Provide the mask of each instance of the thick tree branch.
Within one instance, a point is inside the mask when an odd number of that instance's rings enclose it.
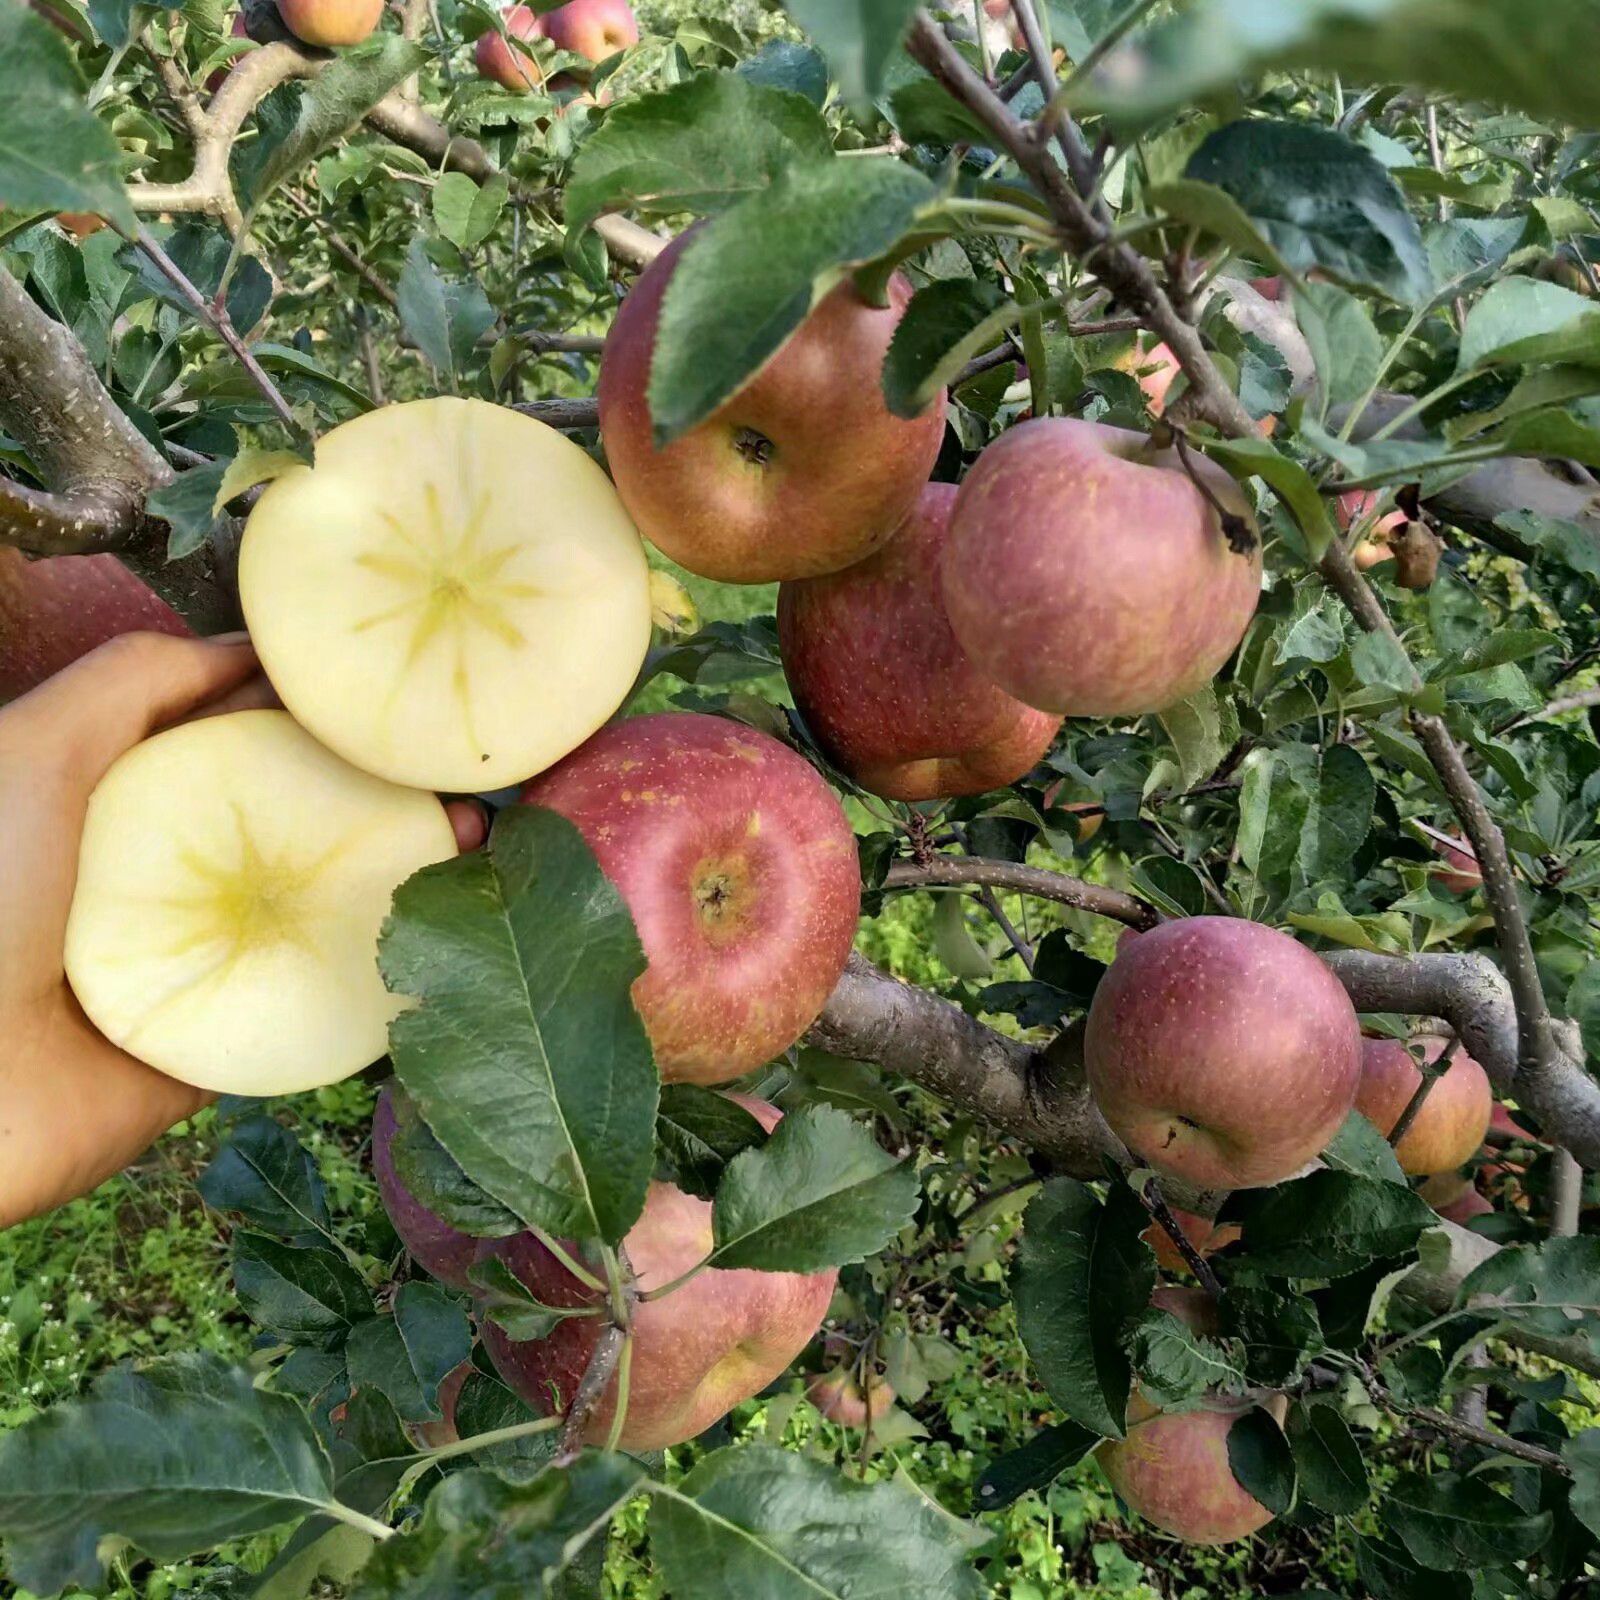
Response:
[[[1140,930],[1153,927],[1160,918],[1154,907],[1130,894],[1054,872],[1017,863],[973,857],[935,856],[926,863],[898,862],[889,867],[883,887],[896,888],[973,886],[1009,890],[1099,914]]]

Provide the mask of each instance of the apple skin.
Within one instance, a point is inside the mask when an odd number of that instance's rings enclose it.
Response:
[[[1459,1172],[1451,1171],[1428,1176],[1418,1187],[1417,1193],[1445,1220],[1466,1224],[1475,1216],[1492,1213],[1495,1207],[1475,1186],[1471,1178]]]
[[[171,607],[112,555],[66,556],[31,561],[18,550],[0,548],[0,704],[21,695],[106,641],[128,632],[151,631],[189,637],[193,631]]]
[[[478,37],[474,49],[474,62],[479,75],[513,91],[522,92],[542,87],[543,79],[538,67],[530,58],[515,49],[492,28]],[[525,5],[516,5],[505,12],[503,20],[506,31],[512,38],[527,41],[547,37],[546,26],[548,16],[541,17]]]
[[[845,966],[859,921],[860,875],[854,837],[841,805],[814,769],[792,750],[763,733],[715,716],[681,712],[646,715],[612,724],[523,789],[522,799],[555,810],[575,823],[629,907],[649,965],[634,985],[633,1000],[649,1034],[664,1082],[724,1083],[769,1061],[795,1042],[817,1017]]]
[[[825,1418],[846,1427],[860,1429],[870,1420],[877,1421],[894,1405],[895,1393],[887,1378],[874,1374],[870,1377],[864,1395],[853,1371],[846,1369],[838,1369],[814,1378],[807,1387],[806,1396]]]
[[[397,1173],[390,1149],[398,1129],[393,1097],[401,1092],[388,1085],[379,1094],[374,1113],[372,1136],[372,1164],[384,1208],[410,1256],[439,1282],[461,1291],[470,1288],[467,1273],[477,1256],[479,1240],[454,1228],[416,1199],[405,1187]]]
[[[1185,1236],[1203,1258],[1221,1250],[1241,1237],[1242,1229],[1236,1224],[1218,1225],[1214,1219],[1185,1211],[1174,1207],[1171,1214]],[[1153,1221],[1140,1236],[1150,1244],[1159,1267],[1170,1273],[1189,1274],[1188,1264],[1163,1227]]]
[[[1482,887],[1482,873],[1474,851],[1465,841],[1452,841],[1434,840],[1443,858],[1443,865],[1435,868],[1433,874],[1435,881],[1455,893],[1464,894],[1473,892]]]
[[[903,275],[892,278],[887,308],[872,307],[848,281],[831,291],[754,377],[710,417],[664,448],[655,445],[646,391],[662,299],[692,233],[678,237],[642,274],[620,309],[607,339],[598,384],[599,417],[607,458],[621,498],[644,536],[692,573],[723,581],[754,583],[816,576],[851,566],[882,545],[905,518],[932,470],[944,433],[945,394],[914,420],[897,419],[886,408],[879,380],[885,353],[913,290]]]
[[[1482,1143],[1490,1125],[1493,1103],[1492,1089],[1483,1067],[1458,1047],[1449,1069],[1432,1087],[1415,1121],[1400,1141],[1395,1152],[1403,1170],[1412,1176],[1448,1173],[1469,1161]],[[1387,1137],[1423,1080],[1404,1043],[1390,1039],[1363,1040],[1361,1079],[1354,1106]],[[1424,1059],[1438,1061],[1447,1041],[1432,1037],[1423,1042]]]
[[[333,48],[356,45],[369,37],[377,27],[384,10],[384,0],[277,0],[278,11],[284,24],[302,43],[323,48]]]
[[[1146,1521],[1189,1544],[1221,1545],[1250,1535],[1271,1521],[1273,1515],[1236,1482],[1228,1460],[1227,1437],[1235,1421],[1252,1406],[1250,1401],[1219,1398],[1203,1401],[1198,1409],[1180,1413],[1160,1413],[1137,1391],[1129,1402],[1127,1437],[1101,1445],[1097,1453],[1102,1468],[1119,1496]],[[1287,1412],[1287,1397],[1275,1394],[1265,1406],[1281,1424]]]
[[[827,1313],[838,1272],[804,1274],[708,1268],[662,1300],[641,1302],[635,1310],[630,1401],[618,1446],[634,1452],[665,1448],[696,1436],[781,1374],[813,1338]],[[532,1407],[547,1414],[570,1404],[601,1330],[596,1318],[568,1318],[543,1340],[514,1343],[490,1320],[482,1328],[485,1347],[502,1379]],[[651,1183],[641,1217],[622,1243],[642,1289],[663,1286],[705,1258],[712,1247],[712,1205],[660,1181]],[[552,1307],[597,1305],[602,1297],[582,1285],[530,1234],[509,1239],[484,1243],[483,1252],[497,1254],[532,1292]],[[589,1419],[585,1439],[604,1444],[615,1410],[615,1382]],[[769,1130],[782,1118],[777,1108],[746,1095],[731,1095]]]
[[[1391,540],[1396,531],[1404,527],[1408,520],[1404,512],[1397,509],[1380,517],[1352,547],[1352,559],[1359,570],[1366,571],[1383,562],[1393,559]],[[1335,502],[1335,517],[1340,528],[1347,532],[1358,523],[1369,517],[1379,503],[1380,495],[1376,490],[1354,490],[1338,496]]]
[[[1508,1139],[1515,1139],[1530,1143],[1540,1143],[1539,1137],[1516,1121],[1511,1112],[1504,1104],[1497,1101],[1492,1108],[1489,1127],[1491,1132],[1499,1134]]]
[[[1008,785],[1034,767],[1052,743],[1061,719],[1027,707],[981,677],[961,649],[946,619],[938,565],[957,491],[953,484],[929,483],[890,544],[844,571],[782,584],[777,613],[783,665],[802,717],[834,764],[870,792],[907,802],[979,794]]]
[[[1073,716],[1135,715],[1163,709],[1205,687],[1232,655],[1257,607],[1262,577],[1259,539],[1248,555],[1231,550],[1219,517],[1180,466],[1175,451],[1157,449],[1138,433],[1070,419],[1046,418],[1017,424],[988,446],[970,470],[958,496],[941,567],[945,603],[954,633],[976,667],[1008,693],[1041,710]],[[1199,459],[1193,463],[1217,500],[1253,524],[1248,504],[1230,477],[1214,464]]]
[[[558,49],[583,56],[593,62],[599,62],[637,42],[639,38],[639,27],[631,7],[623,0],[569,0],[568,4],[545,14],[544,21],[547,36]]]
[[[1277,930],[1244,919],[1206,916],[1171,921],[1145,932],[1120,951],[1096,991],[1086,1022],[1085,1055],[1091,1092],[1107,1120],[1143,1163],[1199,1188],[1238,1189],[1276,1184],[1303,1170],[1337,1132],[1351,1108],[1361,1069],[1361,1038],[1356,1014],[1341,984],[1311,951]]]

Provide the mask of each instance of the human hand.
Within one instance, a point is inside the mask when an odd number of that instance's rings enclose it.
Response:
[[[95,1187],[137,1157],[165,1130],[199,1110],[211,1096],[160,1074],[112,1045],[93,1028],[71,993],[62,967],[65,930],[76,878],[79,842],[90,793],[116,758],[151,733],[186,718],[276,703],[244,636],[196,641],[155,634],[130,634],[111,641],[0,711],[0,1042],[0,1229],[43,1212]],[[486,829],[481,811],[468,801],[448,807],[461,849],[480,845]]]

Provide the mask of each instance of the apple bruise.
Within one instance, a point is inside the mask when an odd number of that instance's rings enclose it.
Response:
[[[664,1080],[720,1084],[765,1063],[791,1045],[818,1014],[847,960],[859,916],[860,870],[849,823],[832,792],[805,760],[768,736],[725,720],[692,713],[663,713],[614,723],[524,790],[523,799],[555,810],[576,824],[630,908],[649,966],[633,987]]]
[[[1204,917],[1173,921],[1144,933],[1121,951],[1095,993],[1086,1027],[1085,1054],[1092,1093],[1111,1126],[1143,1162],[1199,1188],[1244,1188],[1278,1183],[1302,1170],[1336,1133],[1353,1104],[1361,1063],[1359,1024],[1346,992],[1318,958],[1284,933],[1240,918]]]

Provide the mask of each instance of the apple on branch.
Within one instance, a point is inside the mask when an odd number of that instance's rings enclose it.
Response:
[[[1016,698],[1039,709],[1074,716],[1136,715],[1163,709],[1205,687],[1232,655],[1258,605],[1262,556],[1248,502],[1228,473],[1191,451],[1192,478],[1175,450],[1158,448],[1143,435],[1094,423],[1051,417],[1021,423],[990,444],[972,466],[957,498],[941,567],[945,602],[954,634],[977,669]]]
[[[1184,1236],[1200,1257],[1206,1258],[1241,1238],[1242,1230],[1238,1224],[1219,1224],[1213,1219],[1171,1206],[1171,1214]],[[1151,1246],[1159,1268],[1173,1274],[1188,1274],[1190,1269],[1186,1259],[1163,1226],[1154,1220],[1139,1236]]]
[[[833,574],[783,583],[778,598],[778,626],[784,668],[799,712],[831,761],[865,789],[888,798],[910,801],[984,793],[1010,784],[1032,769],[1048,749],[1061,719],[1033,709],[1008,695],[977,672],[949,628],[939,577],[939,562],[957,492],[953,485],[931,482],[890,542],[862,562]]]
[[[1394,1148],[1402,1169],[1410,1175],[1444,1174],[1464,1165],[1480,1147],[1490,1126],[1493,1107],[1492,1087],[1482,1066],[1457,1046],[1445,1071],[1432,1085],[1416,1117]],[[1405,1043],[1391,1039],[1364,1039],[1361,1078],[1354,1105],[1387,1138],[1422,1083],[1422,1075]],[[1435,1036],[1422,1041],[1423,1058],[1430,1064],[1439,1061],[1448,1041]]]
[[[636,43],[639,38],[639,26],[628,0],[570,0],[566,4],[546,13],[543,19],[547,38],[560,50],[582,56],[592,62],[600,62]]]
[[[523,800],[555,810],[576,825],[630,909],[648,964],[632,991],[664,1080],[717,1085],[762,1065],[792,1045],[816,1018],[846,964],[859,920],[860,874],[853,832],[838,799],[807,761],[775,739],[732,721],[697,713],[659,713],[615,722],[523,791]]]
[[[522,92],[543,87],[543,77],[539,67],[529,54],[516,48],[509,40],[531,41],[549,36],[546,30],[549,15],[541,16],[526,5],[515,5],[505,12],[502,19],[506,37],[493,27],[478,36],[474,49],[474,63],[480,75],[510,90]]]
[[[864,1392],[855,1372],[848,1368],[839,1368],[816,1376],[807,1386],[807,1397],[825,1419],[849,1428],[860,1429],[870,1421],[876,1422],[891,1409],[895,1400],[895,1392],[887,1378],[875,1372],[869,1375]]]
[[[814,1337],[828,1310],[838,1272],[832,1269],[814,1274],[709,1268],[658,1300],[643,1300],[634,1308],[632,1369],[627,1411],[617,1445],[632,1452],[662,1449],[694,1437],[781,1374]],[[542,1340],[516,1342],[490,1319],[483,1324],[484,1344],[497,1370],[510,1388],[541,1413],[556,1414],[570,1405],[600,1334],[598,1318],[566,1317]],[[659,1180],[650,1185],[642,1214],[622,1244],[641,1292],[666,1287],[707,1257],[713,1248],[712,1204]],[[579,1283],[544,1245],[529,1234],[483,1244],[482,1254],[498,1256],[533,1295],[548,1307],[599,1307],[604,1297]],[[585,1439],[598,1445],[607,1439],[616,1406],[615,1378],[586,1424]],[[777,1108],[747,1095],[731,1096],[770,1131],[782,1117]]]
[[[697,234],[680,235],[642,274],[621,307],[606,342],[598,384],[599,418],[609,466],[623,501],[648,540],[697,575],[728,582],[754,583],[816,576],[851,566],[887,541],[915,503],[933,467],[944,434],[944,395],[914,420],[894,417],[883,399],[880,376],[885,354],[912,291],[904,276],[894,275],[884,308],[868,304],[851,281],[840,284],[821,300],[771,359],[711,416],[669,444],[657,445],[647,395],[662,302],[679,262]]]
[[[322,48],[346,47],[361,43],[373,33],[383,15],[385,0],[277,0],[277,8],[285,27],[303,43]]]
[[[388,1024],[406,1002],[385,989],[376,962],[377,940],[395,888],[416,870],[455,855],[455,835],[443,806],[429,793],[384,782],[339,760],[283,712],[262,710],[219,715],[167,729],[115,761],[89,800],[65,945],[66,976],[90,1021],[113,1043],[170,1077],[214,1092],[258,1096],[293,1093],[346,1078],[385,1054]]]
[[[403,1090],[393,1082],[380,1092],[375,1109],[372,1128],[372,1164],[381,1200],[398,1237],[413,1260],[438,1281],[461,1291],[469,1288],[468,1272],[477,1256],[479,1240],[456,1229],[415,1197],[400,1178],[393,1156],[393,1142],[417,1112]]]
[[[389,406],[342,425],[319,439],[314,467],[298,467],[272,483],[251,512],[238,563],[243,610],[264,669],[289,711],[320,740],[355,765],[397,783],[452,792],[482,792],[525,781],[577,747],[616,711],[637,678],[650,639],[649,579],[642,543],[604,474],[580,447],[544,424],[485,401],[439,398]]]

